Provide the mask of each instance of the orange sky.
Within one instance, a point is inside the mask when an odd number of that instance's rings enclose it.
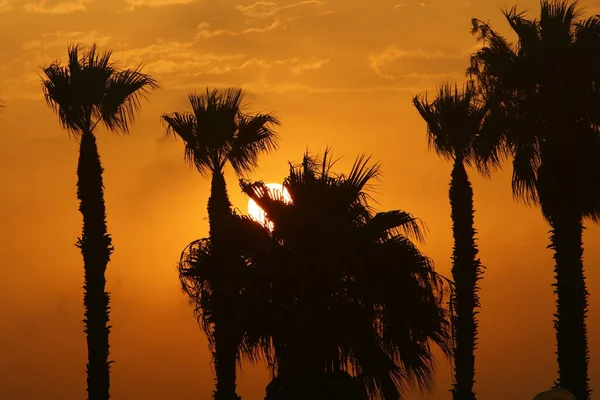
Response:
[[[437,269],[448,276],[452,239],[447,195],[450,165],[426,150],[425,127],[410,102],[412,96],[446,81],[461,80],[475,42],[470,33],[470,17],[477,16],[506,32],[497,1],[399,0],[283,0],[279,2],[243,0],[0,0],[0,97],[8,106],[0,112],[0,227],[2,239],[0,247],[0,398],[10,400],[84,399],[86,350],[82,325],[82,260],[74,244],[82,226],[75,193],[77,145],[59,126],[56,118],[43,102],[37,68],[65,55],[67,42],[96,43],[115,50],[114,58],[131,67],[142,61],[164,87],[147,101],[128,138],[98,132],[99,145],[104,167],[109,227],[116,249],[108,270],[108,289],[112,294],[112,397],[116,399],[209,399],[213,389],[207,344],[178,285],[176,262],[182,249],[192,240],[207,235],[206,204],[210,183],[182,161],[182,143],[167,138],[158,117],[164,112],[187,110],[187,92],[209,86],[242,85],[254,111],[275,111],[282,120],[280,152],[262,158],[260,169],[250,177],[279,183],[287,172],[287,160],[298,160],[307,146],[316,151],[330,144],[345,169],[359,152],[366,152],[383,163],[384,179],[376,194],[382,209],[404,209],[423,219],[430,230],[424,250],[436,261]],[[481,285],[480,344],[477,354],[476,390],[480,399],[528,399],[550,386],[556,375],[553,332],[552,257],[546,248],[548,228],[538,211],[512,202],[509,169],[487,181],[472,173],[481,260],[488,267]],[[600,387],[600,283],[599,228],[590,226],[585,235],[588,286],[591,293],[589,321],[592,389]],[[245,400],[262,400],[267,377],[265,367],[246,367],[238,383]],[[440,360],[434,399],[449,399],[450,374],[447,362]],[[227,176],[232,203],[245,212],[246,203],[232,175]],[[584,2],[590,12],[600,10],[600,1]],[[520,5],[538,11],[538,1],[527,0]]]

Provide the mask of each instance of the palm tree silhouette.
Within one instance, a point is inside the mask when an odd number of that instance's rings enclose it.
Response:
[[[432,387],[434,358],[431,352],[431,344],[439,345],[448,355],[450,337],[446,312],[442,307],[443,281],[435,272],[431,261],[418,250],[409,237],[422,239],[418,221],[408,213],[400,211],[374,213],[368,203],[370,197],[367,191],[371,182],[379,176],[379,164],[369,165],[366,157],[360,155],[347,175],[332,173],[330,154],[327,150],[322,158],[305,155],[302,164],[290,166],[290,173],[283,183],[293,201],[288,205],[279,194],[270,190],[261,182],[241,182],[242,188],[266,213],[267,218],[273,223],[271,250],[265,258],[255,260],[254,273],[264,300],[257,316],[259,320],[255,342],[262,345],[274,377],[268,388],[267,399],[362,399],[379,395],[384,399],[400,399],[406,385],[414,383],[427,390]]]
[[[211,193],[208,202],[208,215],[212,256],[220,263],[220,274],[214,278],[212,285],[211,300],[213,304],[211,320],[212,324],[211,339],[216,379],[216,390],[213,397],[217,400],[235,400],[239,398],[236,393],[236,363],[242,331],[230,314],[231,310],[235,308],[237,287],[234,275],[236,260],[231,251],[232,212],[224,177],[224,169],[227,164],[231,165],[238,176],[253,170],[257,165],[258,155],[276,150],[278,137],[272,128],[280,122],[271,114],[249,115],[243,112],[243,91],[238,88],[230,88],[223,91],[207,89],[205,94],[192,94],[188,96],[193,112],[163,114],[162,119],[167,125],[167,132],[178,135],[185,143],[185,158],[194,163],[200,173],[204,175],[211,174]]]
[[[87,382],[88,400],[109,400],[110,375],[109,348],[109,295],[105,290],[105,273],[113,248],[110,236],[107,232],[102,176],[103,171],[95,138],[95,129],[100,122],[111,131],[127,133],[140,105],[140,101],[149,90],[158,88],[156,81],[148,75],[142,73],[140,68],[119,70],[110,60],[111,52],[98,53],[95,44],[81,55],[77,44],[68,47],[68,62],[64,65],[57,61],[43,68],[43,90],[47,103],[58,115],[61,125],[78,139],[80,145],[77,175],[77,194],[83,219],[83,230],[77,244],[81,251],[84,262],[84,285],[85,329],[88,349]]]
[[[254,317],[259,312],[264,311],[262,288],[254,275],[254,266],[257,260],[263,260],[270,249],[271,238],[267,229],[259,223],[246,216],[232,214],[229,248],[232,263],[230,268],[235,271],[230,277],[239,289],[237,295],[229,305],[228,314],[231,323],[242,331],[238,346],[239,357],[254,362],[260,359],[262,334],[256,335],[259,330],[260,318]],[[213,253],[211,238],[203,238],[191,242],[181,254],[179,265],[179,273],[182,289],[188,296],[198,319],[209,340],[212,350],[216,346],[213,327],[222,311],[219,304],[215,302],[214,291],[218,290],[223,270],[220,260]]]
[[[452,300],[455,313],[453,322],[455,338],[454,361],[454,387],[452,391],[454,400],[475,400],[473,389],[475,370],[475,358],[474,354],[477,338],[476,308],[480,307],[477,282],[481,277],[483,268],[477,256],[478,250],[475,240],[473,197],[473,191],[465,167],[474,164],[478,165],[482,171],[487,172],[487,166],[477,162],[476,140],[485,114],[485,108],[477,101],[477,93],[472,83],[468,83],[462,90],[447,84],[440,87],[436,98],[430,103],[426,97],[413,97],[413,104],[427,124],[428,144],[442,157],[453,161],[449,194],[454,239],[452,275],[455,283],[455,292]]]
[[[579,19],[581,11],[574,2],[558,1],[542,1],[540,19],[529,20],[515,8],[503,12],[518,40],[514,45],[499,35],[487,24],[473,19],[473,31],[484,46],[472,56],[469,73],[476,78],[489,107],[489,115],[481,131],[487,145],[488,157],[511,155],[513,159],[512,189],[515,196],[529,204],[539,205],[545,218],[551,226],[550,248],[554,250],[557,303],[555,325],[558,349],[559,378],[556,385],[573,393],[577,399],[588,400],[590,393],[588,374],[588,353],[586,319],[588,303],[582,258],[583,252],[582,234],[584,218],[590,218],[595,222],[600,214],[600,189],[597,184],[600,178],[599,92],[600,72],[600,18],[596,16],[583,20]]]

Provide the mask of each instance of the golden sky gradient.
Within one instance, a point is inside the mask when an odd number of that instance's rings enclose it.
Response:
[[[209,399],[213,389],[207,344],[177,283],[176,263],[181,250],[191,241],[207,235],[206,205],[210,183],[183,162],[182,143],[167,137],[159,118],[163,112],[188,110],[187,93],[208,86],[243,86],[253,111],[274,111],[282,119],[280,151],[261,159],[261,168],[250,177],[279,183],[287,172],[287,160],[299,160],[306,148],[320,152],[328,144],[341,159],[339,168],[346,169],[357,154],[364,151],[383,163],[384,177],[375,194],[381,209],[402,209],[422,218],[430,230],[423,250],[436,261],[438,271],[449,276],[452,235],[447,193],[451,166],[426,150],[425,125],[411,105],[412,96],[446,81],[463,81],[468,58],[476,43],[470,32],[470,18],[476,16],[507,32],[499,7],[516,3],[499,0],[289,0],[273,1],[233,0],[0,0],[0,97],[7,107],[0,112],[0,227],[2,239],[0,247],[0,400],[48,400],[81,399],[85,396],[86,347],[82,326],[82,260],[75,243],[82,225],[76,198],[77,143],[63,130],[42,97],[39,67],[65,56],[68,42],[98,43],[102,49],[111,48],[123,67],[146,63],[145,71],[155,76],[164,88],[149,97],[128,138],[97,132],[104,167],[109,229],[116,249],[108,269],[108,289],[112,294],[112,399],[119,400]],[[556,375],[551,252],[546,249],[549,229],[539,211],[512,202],[509,168],[486,181],[472,172],[481,260],[487,268],[481,286],[480,343],[477,355],[476,391],[480,400],[531,399],[535,394],[550,387]],[[588,323],[591,353],[591,387],[600,390],[600,228],[590,225],[584,236],[590,307]],[[245,367],[239,381],[239,391],[245,400],[262,400],[268,378],[265,366]],[[440,360],[434,399],[450,399],[450,373],[447,361]],[[245,213],[247,201],[232,174],[227,176],[232,202]],[[583,2],[590,12],[600,12],[600,1]],[[538,1],[528,0],[518,3],[538,13]]]

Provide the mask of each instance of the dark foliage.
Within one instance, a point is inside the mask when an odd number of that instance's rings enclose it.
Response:
[[[105,290],[105,273],[113,248],[107,229],[102,177],[102,169],[94,131],[100,121],[111,131],[120,131],[126,133],[139,108],[139,101],[148,90],[159,88],[157,84],[150,76],[141,73],[140,69],[118,70],[110,60],[111,51],[99,54],[95,45],[81,55],[77,45],[68,47],[68,63],[64,66],[58,61],[43,69],[42,86],[47,103],[58,115],[61,125],[80,140],[80,152],[77,173],[77,196],[80,202],[79,209],[83,217],[83,232],[76,245],[81,249],[84,262],[84,282],[85,330],[88,348],[87,387],[89,400],[109,400],[110,377],[109,346],[109,295]]]
[[[192,112],[164,114],[162,118],[167,125],[167,132],[179,136],[185,143],[185,159],[193,163],[202,175],[211,174],[211,192],[208,204],[208,214],[210,229],[210,255],[219,273],[212,276],[210,292],[198,292],[210,297],[211,307],[211,318],[203,318],[205,331],[210,338],[216,377],[215,400],[237,400],[236,387],[236,362],[243,332],[235,311],[239,300],[237,294],[240,289],[238,259],[234,249],[236,221],[232,212],[224,177],[224,166],[229,163],[239,176],[256,168],[259,155],[275,150],[278,137],[272,128],[280,123],[272,114],[248,115],[243,110],[243,91],[238,88],[230,88],[222,91],[207,89],[205,94],[191,94],[189,98]],[[180,275],[186,286],[187,279],[184,255]],[[202,298],[186,290],[196,304]]]
[[[529,204],[539,205],[544,216],[551,226],[551,248],[555,251],[557,308],[555,324],[557,335],[559,371],[558,386],[570,391],[580,400],[589,399],[587,330],[585,320],[587,309],[587,295],[582,262],[582,241],[583,219],[587,217],[596,221],[599,215],[600,186],[596,183],[600,180],[600,111],[600,18],[596,16],[586,19],[581,18],[582,11],[575,2],[542,0],[540,18],[527,20],[524,13],[514,8],[504,11],[505,17],[518,39],[516,43],[510,43],[487,24],[477,19],[473,19],[473,32],[484,46],[472,56],[469,72],[476,79],[488,106],[488,115],[482,129],[487,156],[493,158],[512,157],[513,169],[512,185],[515,196]]]
[[[306,155],[300,165],[290,167],[290,173],[283,184],[293,200],[287,204],[280,195],[271,191],[261,182],[242,182],[243,191],[257,202],[273,225],[270,250],[254,262],[254,275],[262,298],[260,312],[255,313],[254,327],[248,327],[249,335],[264,353],[273,371],[274,379],[269,386],[268,400],[295,399],[303,393],[306,398],[324,399],[325,393],[335,387],[339,394],[352,387],[363,387],[356,394],[359,398],[380,396],[384,399],[400,399],[407,386],[415,385],[424,390],[432,389],[434,361],[431,344],[439,345],[446,353],[450,352],[449,322],[442,304],[444,280],[434,272],[432,262],[419,251],[409,238],[422,238],[418,220],[406,212],[396,211],[374,213],[368,203],[369,197],[367,191],[371,182],[379,176],[378,164],[369,165],[367,157],[359,157],[347,175],[333,174],[329,151],[321,158]]]
[[[483,159],[479,154],[479,134],[486,111],[478,98],[474,85],[470,82],[461,90],[444,84],[438,91],[437,97],[431,103],[425,98],[414,97],[413,104],[427,124],[428,144],[441,156],[454,162],[451,178],[449,194],[453,226],[454,246],[452,258],[452,274],[455,285],[455,290],[452,300],[452,306],[455,313],[453,317],[454,349],[454,377],[453,400],[475,400],[475,395],[473,389],[475,373],[475,353],[477,338],[477,330],[476,309],[480,306],[477,283],[484,270],[477,256],[478,252],[475,237],[473,199],[473,191],[464,165],[476,165],[481,172],[487,176],[493,167],[498,167],[498,162],[491,158]]]

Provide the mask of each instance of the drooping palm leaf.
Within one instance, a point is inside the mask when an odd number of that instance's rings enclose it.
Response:
[[[324,371],[350,371],[372,397],[379,396],[388,400],[401,398],[405,388],[413,384],[425,390],[431,389],[433,362],[430,345],[439,345],[448,355],[450,335],[447,317],[442,305],[443,285],[431,263],[403,233],[420,237],[418,221],[408,213],[397,211],[373,214],[363,192],[377,175],[377,164],[369,165],[365,156],[359,157],[348,174],[334,174],[330,167],[330,151],[320,157],[312,157],[306,154],[299,165],[290,164],[290,174],[283,182],[293,201],[287,202],[275,195],[261,182],[241,181],[242,190],[262,208],[274,225],[271,235],[277,255],[268,263],[269,295],[272,314],[265,323],[271,345],[265,350],[273,364],[273,372],[287,382],[300,372],[289,375],[296,365],[309,365],[311,357],[324,357]],[[260,271],[262,263],[256,263]]]
[[[159,88],[157,82],[151,77],[141,72],[141,68],[120,70],[110,60],[112,52],[106,51],[100,54],[94,44],[81,55],[79,45],[69,45],[68,50],[68,62],[64,66],[58,60],[43,69],[42,85],[47,104],[58,114],[61,123],[69,132],[79,136],[86,130],[93,130],[98,123],[102,121],[109,130],[114,131],[128,132],[129,126],[139,110],[139,101],[148,92]]]
[[[230,163],[238,176],[251,171],[257,167],[258,156],[262,153],[269,153],[277,148],[278,135],[274,132],[273,127],[279,125],[279,120],[271,114],[258,114],[251,116],[244,113],[242,103],[244,94],[240,88],[229,88],[222,91],[206,89],[206,93],[200,94],[193,93],[188,96],[192,112],[164,114],[161,119],[167,124],[167,132],[177,134],[185,143],[185,159],[193,162],[201,174],[206,174],[213,171],[222,171],[226,163]]]

